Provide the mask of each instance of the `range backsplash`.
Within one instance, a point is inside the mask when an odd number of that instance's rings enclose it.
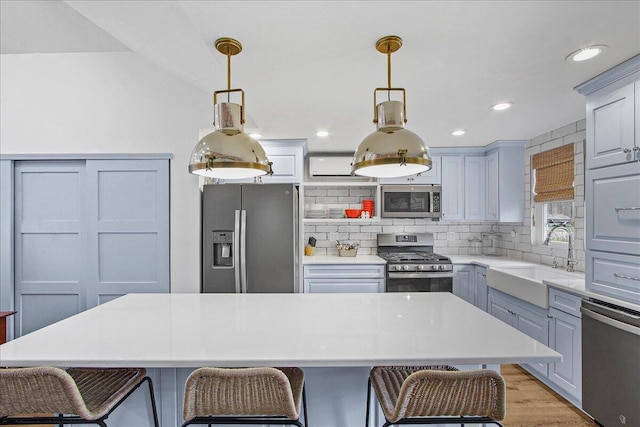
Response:
[[[444,223],[421,219],[381,219],[380,222],[370,223],[360,225],[352,223],[339,225],[330,223],[309,224],[305,225],[305,242],[311,237],[317,239],[315,255],[337,255],[335,244],[336,240],[345,240],[358,242],[360,246],[358,254],[375,254],[377,244],[376,239],[378,233],[420,233],[429,232],[434,234],[434,251],[443,255],[470,254],[470,241],[474,236],[482,239],[482,235],[490,231],[492,227],[490,223]]]

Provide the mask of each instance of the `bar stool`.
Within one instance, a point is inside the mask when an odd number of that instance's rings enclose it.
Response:
[[[66,370],[54,367],[29,367],[31,368],[0,369],[0,425],[51,424],[95,424],[106,427],[106,418],[144,382],[148,382],[155,427],[159,426],[152,382],[144,368],[73,368]],[[60,414],[51,416],[27,415],[40,413]]]
[[[503,378],[496,372],[489,370],[460,371],[454,367],[449,366],[391,367],[375,367],[370,371],[367,399],[366,426],[369,426],[370,399],[371,387],[375,390],[377,399],[383,410],[386,421],[382,427],[405,424],[445,424],[490,423],[502,426],[500,422],[505,417],[505,384]]]
[[[251,368],[212,368],[207,367],[196,369],[186,380],[183,411],[183,427],[196,424],[259,424],[294,425],[303,427],[299,420],[301,402],[304,414],[304,427],[308,427],[307,420],[306,397],[304,387],[304,372],[298,368],[273,368],[269,367]]]

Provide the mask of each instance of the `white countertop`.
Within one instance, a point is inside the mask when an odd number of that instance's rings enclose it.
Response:
[[[512,266],[531,265],[532,263],[520,260],[518,260],[501,256],[468,255],[448,255],[454,264],[472,264],[487,268],[491,267]]]
[[[304,265],[319,264],[386,264],[386,260],[376,255],[357,255],[354,257],[342,257],[335,255],[315,255],[311,256],[304,256],[303,263]]]
[[[614,298],[608,297],[588,291],[585,286],[584,272],[570,273],[576,277],[572,279],[544,280],[543,283],[551,287],[583,297],[599,299],[603,301],[622,306],[633,310],[640,311],[640,305]],[[448,255],[454,264],[472,264],[487,268],[494,268],[537,265],[546,268],[551,268],[551,267],[543,265],[501,256],[471,255]],[[381,258],[376,255],[358,255],[355,257],[340,257],[336,255],[319,255],[317,256],[305,256],[303,262],[304,265],[319,264],[386,264],[386,260]],[[558,271],[562,272],[564,271],[561,267]]]
[[[438,364],[482,364],[556,362],[561,360],[560,354],[449,293],[384,293],[380,294],[130,294],[66,319],[0,346],[0,366],[28,366],[41,365],[102,367],[119,366],[137,366],[162,368],[212,366],[230,367],[247,366],[294,366],[309,367]]]

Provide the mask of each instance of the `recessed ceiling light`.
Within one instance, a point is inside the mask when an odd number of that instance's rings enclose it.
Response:
[[[329,132],[325,131],[318,131],[316,134],[316,136],[321,137],[327,137],[329,134]]]
[[[254,139],[259,139],[263,137],[264,136],[258,133],[251,133],[249,136]]]
[[[608,47],[605,45],[592,45],[594,46],[589,46],[578,50],[573,52],[566,57],[565,61],[571,60],[577,62],[584,61],[592,58],[598,55],[604,51]]]
[[[451,135],[456,136],[461,136],[465,134],[467,132],[464,130],[456,130],[452,132]]]
[[[505,110],[511,107],[514,104],[511,102],[503,102],[505,103],[500,103],[492,105],[490,108],[495,111],[500,111]]]

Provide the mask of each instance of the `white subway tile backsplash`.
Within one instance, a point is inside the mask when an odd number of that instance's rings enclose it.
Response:
[[[349,195],[349,190],[347,189],[342,189],[338,190],[327,190],[327,196],[344,197],[348,197]]]
[[[553,139],[564,137],[568,135],[575,134],[577,131],[577,124],[578,123],[574,122],[557,129],[556,129],[551,132],[552,136],[552,140]]]
[[[537,146],[552,139],[552,132],[547,132],[545,133],[540,135],[536,137],[535,137],[527,143],[526,147],[530,147]]]
[[[524,261],[534,263],[541,263],[541,259],[540,255],[531,253],[524,253],[522,259]]]
[[[563,144],[563,140],[562,138],[559,138],[546,142],[541,145],[541,151],[547,151],[556,148],[560,147],[565,144]]]

